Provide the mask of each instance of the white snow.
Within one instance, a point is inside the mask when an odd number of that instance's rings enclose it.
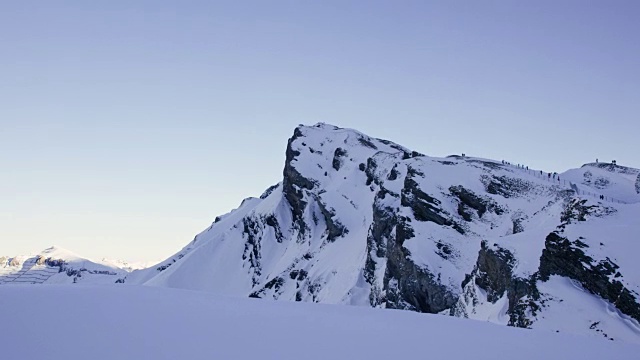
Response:
[[[4,323],[0,330],[0,352],[4,359],[43,357],[55,359],[240,359],[399,359],[422,358],[457,359],[573,359],[637,359],[640,346],[594,338],[589,338],[545,331],[516,329],[492,324],[437,315],[428,315],[402,311],[233,298],[216,296],[209,293],[163,288],[131,286],[72,286],[56,285],[29,287],[8,285],[0,287],[0,317]]]
[[[569,279],[553,275],[548,282],[538,282],[538,288],[547,299],[545,303],[545,309],[533,324],[534,329],[539,328],[571,333],[579,333],[587,336],[601,338],[639,343],[640,333],[640,326],[638,322],[621,313],[611,304],[594,295],[588,293],[574,282]]]
[[[557,229],[570,189],[577,188],[588,204],[611,209],[609,214],[568,225],[562,235],[574,240],[580,237],[589,247],[585,252],[596,260],[609,258],[619,266],[623,277],[618,279],[630,290],[640,294],[640,271],[636,258],[640,251],[640,197],[633,186],[639,170],[590,164],[560,174],[560,180],[538,170],[521,168],[493,160],[471,157],[451,157],[407,156],[411,151],[393,143],[371,138],[355,130],[338,128],[325,124],[299,127],[301,135],[290,144],[299,153],[291,164],[302,176],[315,182],[315,189],[301,189],[307,204],[301,218],[308,227],[304,233],[294,226],[291,208],[284,196],[282,182],[267,196],[245,199],[238,208],[219,218],[176,254],[151,267],[129,273],[122,272],[118,262],[106,266],[57,250],[48,255],[63,258],[76,269],[114,271],[118,276],[95,274],[77,279],[80,283],[114,283],[114,279],[126,278],[126,283],[206,291],[220,295],[245,297],[256,294],[265,299],[371,306],[370,295],[383,288],[386,258],[367,252],[367,240],[373,220],[373,205],[377,204],[411,220],[414,236],[402,244],[415,264],[429,271],[455,296],[470,291],[475,301],[462,305],[470,318],[501,324],[508,323],[508,298],[504,296],[494,303],[487,301],[485,291],[474,285],[462,290],[461,282],[474,271],[481,241],[509,250],[515,257],[514,276],[528,278],[538,271],[546,236]],[[617,340],[640,342],[640,336],[626,318],[593,305],[595,295],[553,279],[540,285],[548,304],[535,319],[532,327],[602,337],[603,332]],[[401,204],[400,195],[410,169],[414,169],[412,177],[420,189],[436,199],[443,211],[465,229],[463,235],[449,226],[415,220],[412,209]],[[21,267],[0,266],[0,283],[71,283],[73,278],[45,266],[35,266],[35,257],[20,258]],[[458,213],[459,200],[448,190],[453,186],[461,186],[501,208],[505,213],[470,211],[472,221],[466,221]],[[487,191],[486,179],[504,178],[522,185],[527,189],[511,197]],[[330,242],[322,208],[334,214],[332,219],[348,229],[347,233]],[[371,158],[378,166],[372,170],[380,183],[367,184],[367,175],[361,168]],[[369,254],[376,266],[371,284],[364,279],[364,265]],[[334,169],[333,159],[338,147],[347,152],[339,159],[340,169]],[[381,187],[398,195],[381,198],[376,196]],[[246,233],[257,222],[253,244]],[[279,224],[279,229],[266,225],[268,216]],[[520,221],[523,231],[513,234],[515,221]],[[451,253],[445,256],[438,250],[445,244]],[[598,320],[600,332],[590,328]]]
[[[113,265],[101,262],[96,262],[82,257],[68,250],[53,245],[36,255],[23,255],[0,258],[0,284],[59,284],[79,282],[88,282],[94,284],[111,284],[126,274],[125,270]],[[51,266],[41,260],[49,259],[59,262],[64,262],[64,266]]]

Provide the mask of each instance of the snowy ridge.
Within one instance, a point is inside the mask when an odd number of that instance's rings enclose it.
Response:
[[[57,247],[51,247],[36,255],[27,255],[11,257],[0,257],[0,285],[9,284],[22,284],[67,283],[88,282],[93,284],[100,283],[114,283],[125,275],[126,271],[116,267],[94,262],[79,256],[67,250]]]

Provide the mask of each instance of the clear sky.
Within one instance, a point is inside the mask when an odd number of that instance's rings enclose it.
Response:
[[[160,260],[179,250],[218,216],[238,206],[244,197],[260,195],[265,188],[281,180],[286,142],[296,125],[322,121],[391,140],[434,157],[460,153],[522,163],[548,171],[562,171],[591,161],[616,159],[621,164],[640,168],[640,1],[228,1],[20,1],[0,3],[0,255],[33,253],[55,244],[92,258],[110,257],[132,260]]]

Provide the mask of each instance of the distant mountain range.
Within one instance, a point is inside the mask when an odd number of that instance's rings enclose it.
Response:
[[[54,284],[77,283],[104,284],[112,284],[123,278],[128,271],[132,271],[133,267],[125,262],[111,260],[95,262],[58,247],[51,247],[38,254],[8,257],[6,256],[0,257],[0,284],[41,284],[45,283]]]

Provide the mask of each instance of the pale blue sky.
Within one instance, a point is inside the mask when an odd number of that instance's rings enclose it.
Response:
[[[562,171],[600,158],[640,168],[638,139],[640,106],[640,1],[241,1],[22,1],[0,3],[0,255],[31,253],[55,243],[85,256],[146,260],[161,259],[180,249],[216,217],[281,179],[286,141],[297,124],[322,121],[386,138],[429,155],[440,156],[456,153],[510,160],[548,171]]]

